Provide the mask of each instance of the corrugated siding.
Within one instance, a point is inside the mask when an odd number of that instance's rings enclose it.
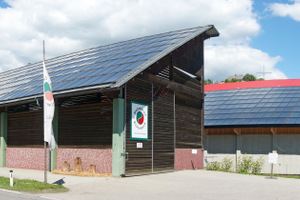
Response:
[[[8,118],[7,139],[7,143],[8,147],[43,147],[44,142],[43,139],[43,113],[42,109],[37,111],[28,111],[22,112],[8,113]]]
[[[176,148],[202,148],[201,123],[201,102],[199,99],[193,98],[180,94],[175,93],[177,94],[175,98],[176,102],[175,108],[176,118]]]
[[[174,92],[164,89],[154,88],[154,99],[153,97],[154,105],[154,122],[153,127],[154,127],[153,150],[154,154],[153,155],[153,170],[154,172],[174,170],[174,150],[175,146],[174,142]]]
[[[128,152],[129,159],[126,161],[125,170],[125,175],[144,174],[152,172],[152,128],[151,124],[152,116],[152,105],[151,107],[152,98],[151,94],[152,88],[151,84],[136,79],[136,80],[127,82],[126,93],[126,152]],[[131,132],[131,124],[130,126],[131,118],[131,101],[147,104],[149,105],[148,115],[149,119],[149,123],[148,132],[149,137],[147,141],[131,140],[130,136]],[[143,143],[143,148],[136,148],[136,143]]]
[[[58,143],[59,147],[76,148],[112,148],[112,126],[113,104],[110,102],[106,103],[99,103],[79,105],[64,107],[59,107],[58,138]]]

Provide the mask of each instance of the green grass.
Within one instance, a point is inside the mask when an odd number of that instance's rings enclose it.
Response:
[[[10,178],[2,177],[0,175],[0,188],[11,190],[26,192],[41,193],[48,193],[65,192],[69,190],[63,186],[50,184],[45,185],[44,182],[35,181],[35,180],[22,179],[18,179],[14,178],[14,184],[12,188],[10,185]]]
[[[274,177],[289,178],[300,179],[300,176],[295,175],[291,175],[277,174],[273,174],[273,178]],[[261,174],[264,176],[270,177],[270,174]]]

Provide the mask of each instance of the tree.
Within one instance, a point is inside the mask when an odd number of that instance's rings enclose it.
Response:
[[[255,81],[256,79],[256,77],[254,75],[250,74],[247,73],[243,78],[243,81]]]
[[[213,81],[210,79],[206,79],[208,80],[204,80],[204,85],[211,84],[213,84]]]

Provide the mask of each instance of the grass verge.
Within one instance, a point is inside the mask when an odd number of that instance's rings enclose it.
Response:
[[[277,174],[273,174],[273,178],[274,177],[289,178],[300,179],[300,176],[298,175],[291,175]],[[270,174],[261,174],[264,176],[270,177]]]
[[[0,188],[11,190],[26,192],[37,193],[51,193],[66,192],[69,190],[63,186],[50,184],[45,185],[44,182],[41,182],[33,180],[23,179],[18,179],[14,178],[14,184],[12,188],[10,185],[10,178],[2,177],[0,175]]]

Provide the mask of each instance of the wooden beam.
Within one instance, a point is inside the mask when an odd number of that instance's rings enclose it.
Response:
[[[272,134],[276,134],[277,132],[277,128],[271,128],[271,130]]]
[[[234,133],[237,135],[241,134],[240,133],[240,128],[234,128]]]
[[[145,72],[142,73],[144,74],[137,76],[137,78],[142,79],[146,81],[163,87],[173,90],[173,91],[197,98],[203,99],[203,92],[199,91],[201,90],[196,90],[190,87],[174,82],[164,79],[149,73]]]

